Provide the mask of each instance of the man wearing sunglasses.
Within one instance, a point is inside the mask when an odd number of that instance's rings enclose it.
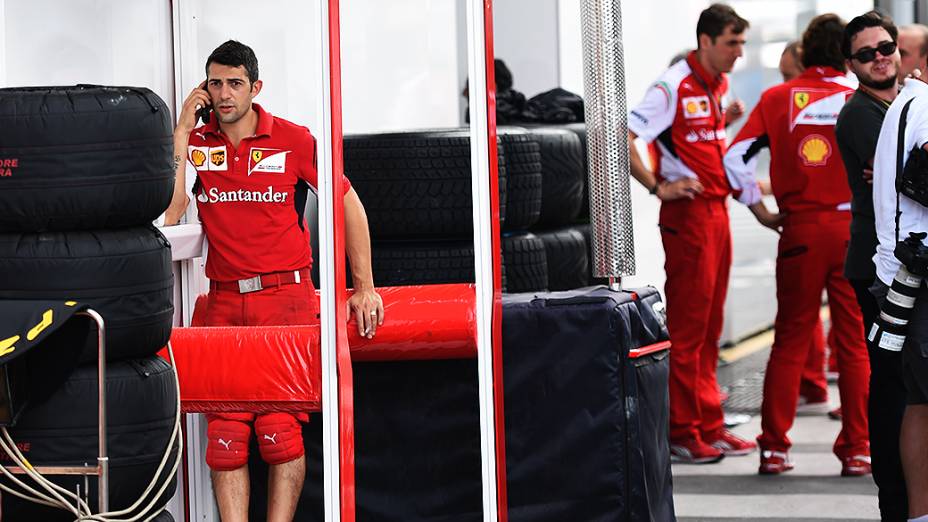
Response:
[[[869,370],[861,316],[852,288],[842,274],[849,231],[851,194],[837,149],[834,127],[839,113],[854,89],[845,75],[845,60],[840,50],[845,24],[836,14],[825,14],[813,18],[802,37],[802,61],[805,71],[795,79],[766,90],[725,156],[725,167],[737,200],[749,206],[760,223],[775,230],[783,226],[778,248],[776,275],[778,309],[775,321],[775,337],[765,377],[762,408],[762,433],[757,439],[761,449],[759,474],[778,474],[794,469],[788,454],[791,444],[787,434],[792,425],[799,393],[801,376],[812,342],[812,336],[819,318],[822,290],[827,290],[840,374],[839,384],[842,406],[842,428],[832,449],[841,463],[841,475],[862,475],[870,473],[870,455],[867,429],[867,382]],[[769,146],[771,187],[781,214],[771,214],[763,203],[754,173],[760,150]]]
[[[876,319],[879,311],[876,300],[869,290],[876,276],[876,270],[873,262],[877,241],[874,219],[872,180],[873,159],[881,126],[888,108],[897,95],[897,79],[900,69],[900,54],[896,46],[897,30],[890,18],[873,10],[851,20],[845,28],[842,49],[848,67],[859,79],[859,87],[840,113],[835,130],[839,148],[845,167],[852,195],[850,237],[843,273],[854,290],[862,315],[866,333]],[[907,497],[899,450],[899,436],[905,404],[905,396],[900,353],[872,347],[868,349],[871,371],[869,389],[868,411],[873,477],[879,491],[879,504],[883,521],[903,521],[907,514]]]

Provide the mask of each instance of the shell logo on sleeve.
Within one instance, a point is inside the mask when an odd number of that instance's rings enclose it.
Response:
[[[826,137],[817,134],[813,134],[804,138],[799,145],[799,154],[805,166],[824,166],[832,153],[832,149]]]
[[[286,172],[286,161],[287,155],[292,151],[286,150],[263,148],[252,148],[249,155],[249,166],[248,173],[249,177],[253,173],[272,173],[277,174]]]
[[[683,116],[687,119],[694,119],[707,118],[711,117],[711,108],[708,96],[702,96],[684,97],[681,102],[683,110]]]
[[[191,154],[191,158],[195,166],[200,167],[205,163],[206,159],[206,154],[202,150],[196,149]]]
[[[191,146],[188,147],[190,160],[197,171],[205,171],[209,169],[206,164],[209,147],[197,147]]]

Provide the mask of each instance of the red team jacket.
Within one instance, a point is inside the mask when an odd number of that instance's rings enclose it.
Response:
[[[793,80],[773,87],[765,91],[725,156],[725,168],[736,198],[747,206],[756,203],[762,198],[754,174],[760,150],[768,146],[771,152],[770,175],[772,189],[781,212],[791,213],[828,210],[849,210],[850,193],[843,162],[838,150],[834,129],[837,118],[846,101],[854,92],[855,87],[845,74],[828,67],[812,67]]]
[[[726,147],[725,120],[723,98],[729,88],[726,74],[718,78],[710,76],[696,60],[695,52],[691,52],[689,56],[668,69],[647,91],[641,103],[631,111],[628,121],[629,130],[649,143],[655,143],[661,159],[655,169],[660,180],[674,181],[684,178],[698,178],[705,190],[700,196],[708,198],[725,198],[731,191],[722,165]]]

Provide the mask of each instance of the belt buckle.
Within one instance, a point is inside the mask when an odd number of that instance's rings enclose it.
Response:
[[[260,276],[255,276],[255,277],[238,281],[239,291],[241,294],[248,293],[259,291],[263,289]]]

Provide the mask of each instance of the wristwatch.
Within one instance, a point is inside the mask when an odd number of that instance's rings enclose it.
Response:
[[[660,185],[660,182],[656,182],[653,186],[649,191],[649,194],[653,195],[657,195],[658,190]]]

